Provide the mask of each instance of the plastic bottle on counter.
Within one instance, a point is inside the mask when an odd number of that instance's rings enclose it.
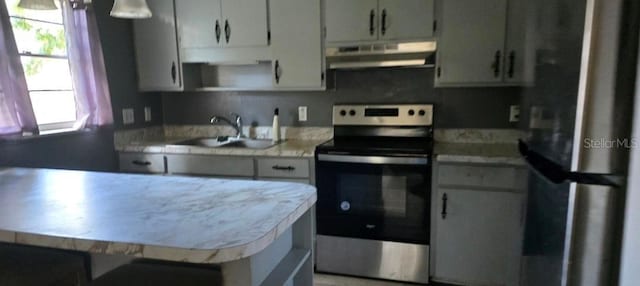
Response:
[[[275,143],[279,143],[280,141],[280,134],[279,115],[279,110],[277,107],[274,111],[274,114],[272,128],[272,142]]]

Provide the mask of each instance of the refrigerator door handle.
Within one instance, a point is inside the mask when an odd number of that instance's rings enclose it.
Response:
[[[578,184],[600,185],[616,187],[621,187],[624,182],[624,176],[613,174],[584,173],[567,171],[560,165],[538,153],[530,149],[524,141],[520,140],[519,139],[518,146],[519,151],[530,167],[554,184],[560,184],[566,181],[580,183]]]

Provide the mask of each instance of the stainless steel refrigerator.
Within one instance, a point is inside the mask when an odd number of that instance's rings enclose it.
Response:
[[[630,136],[638,41],[638,0],[540,0],[529,2],[530,19],[535,57],[535,79],[531,86],[523,88],[523,113],[521,125],[527,135],[520,141],[520,150],[530,167],[525,238],[523,246],[522,285],[534,286],[575,285],[616,285],[620,250],[620,238],[623,219],[625,188],[629,148],[635,143]]]

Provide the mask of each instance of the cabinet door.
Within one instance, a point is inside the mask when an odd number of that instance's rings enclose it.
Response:
[[[505,72],[504,79],[506,83],[522,84],[533,83],[535,67],[535,53],[534,30],[536,26],[533,22],[534,18],[533,11],[534,11],[532,1],[524,0],[509,0],[508,7],[508,14],[505,56]]]
[[[413,40],[428,39],[433,36],[434,6],[434,0],[379,0],[379,11],[380,15],[379,20],[379,37],[383,40]]]
[[[435,269],[434,280],[466,285],[517,285],[520,266],[520,249],[522,237],[522,195],[517,193],[459,189],[439,188],[437,199],[436,216]]]
[[[182,86],[181,67],[177,45],[176,26],[173,0],[157,0],[149,3],[149,7],[155,17],[148,19],[134,21],[134,40],[135,46],[138,77],[138,86],[141,91],[166,91],[181,90]]]
[[[220,0],[176,0],[176,11],[178,23],[178,30],[181,48],[204,48],[219,47],[223,40],[223,23],[221,17],[221,5]]]
[[[476,85],[502,83],[503,76],[503,58],[504,54],[507,0],[457,0],[453,1],[442,1],[442,21],[438,45],[436,77],[436,85]]]
[[[320,0],[271,0],[272,42],[273,60],[273,83],[275,88],[320,88],[322,84],[322,76],[323,68],[322,63],[323,57],[321,33],[321,15]]]
[[[234,46],[238,47],[245,46],[264,46],[268,45],[268,39],[267,0],[222,0],[222,12],[223,18],[222,23],[224,41],[226,46]]]
[[[325,12],[326,40],[330,43],[370,41],[376,41],[378,37],[378,0],[325,0]]]

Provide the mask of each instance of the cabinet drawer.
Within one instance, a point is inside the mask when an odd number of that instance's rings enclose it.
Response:
[[[305,159],[258,159],[258,176],[261,177],[292,178],[308,178],[310,173],[309,168],[309,160]]]
[[[526,188],[526,169],[511,167],[490,166],[476,165],[455,165],[441,164],[438,168],[438,185],[461,186],[487,188],[503,188],[521,190]]]
[[[167,167],[168,173],[173,174],[198,175],[217,176],[250,177],[254,177],[254,167],[252,158],[219,156],[193,155],[167,155]]]
[[[119,159],[120,171],[125,172],[153,173],[165,173],[165,168],[164,155],[160,154],[129,153],[119,153]]]

